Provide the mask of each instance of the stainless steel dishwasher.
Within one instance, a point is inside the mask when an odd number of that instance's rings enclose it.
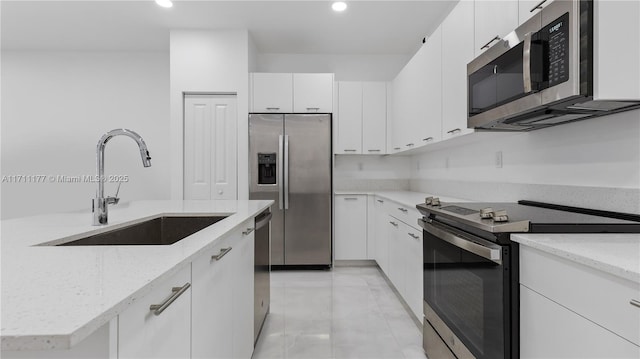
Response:
[[[255,242],[254,277],[254,346],[257,340],[269,310],[270,302],[270,223],[272,216],[270,209],[267,209],[255,217]]]

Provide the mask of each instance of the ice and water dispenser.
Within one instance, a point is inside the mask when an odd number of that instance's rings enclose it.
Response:
[[[276,184],[277,173],[276,158],[276,153],[258,153],[258,185],[271,185]]]

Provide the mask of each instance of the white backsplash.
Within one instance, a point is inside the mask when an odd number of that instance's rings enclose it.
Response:
[[[379,156],[358,155],[336,155],[334,165],[334,190],[374,191],[381,190],[409,190],[409,179],[410,173],[409,166],[411,160],[407,157]]]

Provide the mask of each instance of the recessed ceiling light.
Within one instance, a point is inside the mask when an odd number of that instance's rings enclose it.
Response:
[[[170,8],[174,5],[173,4],[171,0],[155,0],[156,3],[160,6],[166,8]]]
[[[338,1],[332,4],[332,9],[337,12],[341,12],[345,10],[346,10],[347,6],[346,2]]]

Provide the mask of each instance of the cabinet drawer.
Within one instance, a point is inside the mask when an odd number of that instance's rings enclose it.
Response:
[[[632,300],[640,301],[640,284],[605,273],[578,263],[573,262],[529,247],[520,246],[520,283],[611,331],[640,346],[640,308],[630,304]]]
[[[394,217],[415,229],[421,231],[421,230],[417,223],[417,220],[423,217],[415,207],[410,207],[396,202],[390,201],[385,201],[385,208],[388,214]]]

